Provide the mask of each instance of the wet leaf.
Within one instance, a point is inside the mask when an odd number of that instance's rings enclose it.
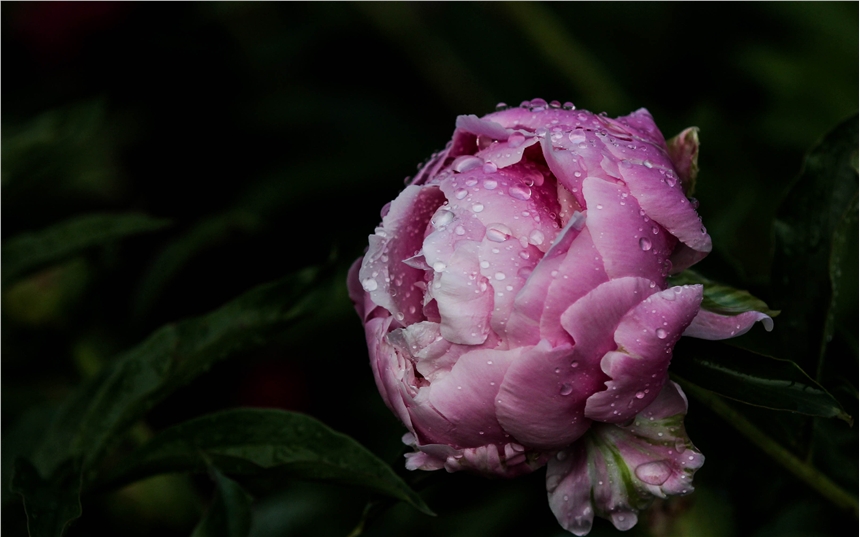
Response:
[[[316,313],[317,291],[326,288],[318,283],[327,273],[317,269],[306,269],[276,282],[257,287],[219,309],[206,315],[162,327],[140,344],[120,356],[68,399],[59,410],[34,457],[34,463],[46,475],[65,460],[82,458],[84,470],[90,470],[100,459],[104,451],[117,436],[173,391],[205,372],[215,363],[251,346],[260,344],[299,320]]]
[[[297,413],[267,409],[233,409],[190,420],[165,430],[123,462],[121,467],[105,480],[107,485],[114,486],[160,473],[191,471],[204,472],[210,463],[220,471],[248,483],[281,482],[289,477],[352,485],[409,503],[426,514],[433,514],[420,497],[386,464],[353,439],[333,430],[311,417]]]
[[[248,535],[251,527],[251,506],[252,498],[239,484],[225,476],[216,469],[211,468],[212,477],[216,484],[214,500],[201,521],[195,528],[191,537],[244,537]]]
[[[169,225],[169,220],[153,218],[142,214],[128,213],[124,214],[90,214],[70,219],[37,232],[27,233],[11,238],[2,245],[2,283],[4,287],[16,279],[49,263],[56,262],[94,246],[103,245],[133,235],[156,231]]]
[[[830,265],[835,233],[857,194],[858,188],[858,171],[852,164],[858,145],[858,119],[856,114],[832,130],[807,156],[803,170],[788,192],[779,209],[775,223],[776,248],[774,257],[772,280],[775,289],[774,303],[784,312],[774,333],[780,338],[782,355],[794,359],[807,370],[820,372],[826,345],[832,335],[832,325],[827,319],[832,315],[833,299]]]
[[[788,411],[817,417],[837,417],[851,424],[851,418],[831,395],[792,361],[773,358],[718,342],[708,342],[690,338],[682,338],[675,347],[672,372],[686,381],[713,392],[744,403],[776,410]]]
[[[744,312],[755,311],[764,313],[772,317],[778,315],[779,311],[771,310],[765,302],[752,295],[747,291],[738,289],[715,282],[691,270],[687,270],[669,278],[669,286],[703,284],[703,298],[701,307],[708,311],[724,315],[736,315]]]

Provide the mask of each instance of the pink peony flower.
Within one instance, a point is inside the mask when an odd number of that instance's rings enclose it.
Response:
[[[504,109],[483,117],[458,116],[453,139],[443,151],[434,155],[399,196],[382,210],[382,223],[370,237],[368,251],[349,272],[350,294],[365,326],[373,373],[383,400],[409,430],[403,441],[415,448],[406,461],[407,469],[469,471],[506,477],[528,473],[546,464],[549,505],[563,527],[578,536],[589,532],[594,515],[609,518],[618,529],[629,529],[637,522],[637,512],[654,498],[692,492],[692,476],[705,460],[686,436],[683,421],[687,406],[683,391],[666,376],[674,345],[684,333],[715,340],[741,334],[766,315],[753,312],[729,318],[700,310],[702,286],[667,287],[667,276],[691,266],[709,253],[712,242],[685,191],[696,171],[698,140],[695,129],[688,129],[668,144],[645,108],[616,119],[536,99],[518,108]]]

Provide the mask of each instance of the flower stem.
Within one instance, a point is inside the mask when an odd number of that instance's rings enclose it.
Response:
[[[810,464],[799,459],[789,451],[762,431],[723,400],[720,396],[692,384],[679,378],[675,377],[686,393],[690,394],[721,417],[773,459],[838,507],[851,512],[855,518],[858,517],[858,500],[851,494],[840,487],[820,471]]]

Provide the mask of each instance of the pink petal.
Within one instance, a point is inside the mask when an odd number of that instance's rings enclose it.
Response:
[[[479,118],[475,115],[459,115],[456,120],[456,128],[480,136],[485,136],[491,139],[505,141],[508,139],[509,133],[503,126],[489,119],[483,119]]]
[[[544,308],[547,294],[555,276],[570,248],[582,228],[580,220],[571,219],[567,226],[558,234],[547,252],[535,268],[529,275],[525,286],[516,297],[513,310],[507,325],[506,338],[511,346],[525,346],[537,344],[540,339],[540,321]]]
[[[749,331],[756,322],[761,321],[766,331],[770,332],[773,328],[773,321],[771,317],[758,311],[750,311],[735,315],[722,315],[704,310],[700,310],[687,329],[682,334],[686,336],[709,340],[722,340],[742,335]]]
[[[557,274],[550,282],[540,322],[540,334],[554,345],[559,345],[563,342],[573,343],[572,339],[561,323],[562,314],[575,302],[609,279],[603,267],[603,260],[593,243],[589,229],[585,228],[574,240],[568,252],[557,269]]]
[[[378,390],[389,409],[405,424],[408,429],[413,430],[412,421],[402,394],[403,387],[404,372],[407,366],[406,361],[387,340],[386,335],[393,319],[389,316],[369,319],[366,323],[365,329],[370,358],[370,364]]]
[[[683,427],[683,417],[686,411],[686,400],[677,384],[667,381],[654,402],[636,416],[632,424],[626,427],[595,423],[589,432],[578,442],[549,460],[547,467],[547,485],[550,507],[561,525],[576,535],[585,535],[590,529],[594,514],[609,519],[620,530],[630,529],[637,521],[637,512],[647,507],[655,497],[664,498],[670,495],[683,495],[692,492],[692,476],[705,460],[689,440]]]
[[[520,442],[538,449],[556,449],[568,445],[579,437],[588,429],[590,422],[583,415],[585,399],[600,387],[605,378],[599,370],[596,357],[579,354],[570,344],[552,348],[547,340],[543,340],[537,345],[527,349],[508,369],[495,402],[496,410],[499,422],[505,430]]]
[[[692,249],[704,253],[710,252],[712,247],[710,237],[704,229],[695,209],[684,194],[678,181],[670,176],[669,172],[656,167],[649,168],[645,161],[622,160],[618,166],[622,178],[647,215]]]
[[[599,285],[568,308],[561,316],[561,324],[573,338],[577,349],[584,354],[601,358],[605,353],[616,349],[615,335],[617,327],[628,312],[648,298],[656,289],[647,279],[627,277],[608,281]]]
[[[468,345],[480,345],[486,340],[490,330],[490,314],[493,307],[493,291],[485,277],[481,276],[478,255],[480,244],[470,241],[463,241],[458,243],[455,251],[446,264],[436,265],[433,283],[429,285],[428,294],[436,300],[441,320],[441,333],[444,338],[453,343]]]
[[[697,285],[671,288],[650,296],[626,314],[619,324],[614,337],[619,351],[608,352],[601,361],[601,369],[612,379],[606,382],[607,389],[590,396],[586,404],[586,416],[594,420],[612,423],[621,423],[627,421],[653,401],[659,395],[656,388],[662,386],[665,380],[674,345],[697,313],[702,296],[702,286]]]
[[[582,184],[588,209],[586,225],[591,233],[595,247],[602,257],[605,269],[610,279],[628,276],[642,277],[651,281],[662,283],[667,273],[665,262],[670,253],[670,247],[664,230],[650,222],[641,210],[639,205],[624,185],[615,184],[589,176]]]
[[[429,403],[454,426],[450,441],[444,442],[461,448],[482,446],[491,443],[506,443],[505,433],[499,424],[495,414],[495,401],[506,372],[511,362],[519,358],[524,349],[501,350],[477,349],[461,356],[448,375],[443,377],[429,386]]]
[[[424,272],[402,263],[420,250],[427,224],[431,216],[444,201],[444,196],[437,186],[409,186],[391,203],[389,211],[383,218],[382,224],[369,239],[370,246],[364,257],[359,273],[360,283],[374,303],[386,309],[404,325],[423,320],[421,310],[423,299],[420,292],[415,292],[413,284],[424,280]]]

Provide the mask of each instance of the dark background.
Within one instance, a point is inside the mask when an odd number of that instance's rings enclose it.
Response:
[[[137,343],[160,325],[212,310],[251,287],[332,257],[343,270],[361,253],[385,203],[394,197],[417,165],[449,140],[457,114],[491,112],[500,100],[512,105],[534,97],[573,101],[578,107],[615,116],[646,106],[668,138],[691,124],[701,127],[699,209],[716,249],[700,267],[704,273],[769,298],[773,216],[787,184],[799,171],[805,150],[858,108],[858,3],[610,3],[502,4],[2,3],[2,234],[3,240],[83,213],[136,211],[173,220],[166,230],[129,239],[47,269],[3,290],[2,416],[4,452],[27,412],[56,402],[118,352]],[[267,406],[308,412],[398,465],[402,429],[376,396],[359,322],[340,286],[327,319],[219,366],[154,409],[144,426],[154,431],[205,412],[235,406]],[[852,535],[857,521],[839,514],[709,412],[692,404],[687,422],[691,437],[709,460],[696,477],[698,492],[689,499],[661,506],[649,520],[653,535],[732,536]],[[425,496],[440,516],[432,520],[401,505],[382,517],[373,535],[561,535],[546,503],[542,473],[509,482],[487,481],[464,475],[445,476]],[[169,476],[146,481],[117,493],[84,499],[84,515],[70,534],[182,535],[189,533],[212,490],[205,477]],[[256,503],[253,536],[346,535],[358,520],[365,497],[348,489],[295,482]],[[24,531],[21,502],[4,490],[3,530],[12,536]],[[847,437],[850,466],[837,470],[847,490],[857,490],[856,434]],[[685,526],[661,530],[659,512],[681,513]],[[602,522],[595,525],[595,536],[616,533]],[[644,522],[630,534],[648,535]]]

